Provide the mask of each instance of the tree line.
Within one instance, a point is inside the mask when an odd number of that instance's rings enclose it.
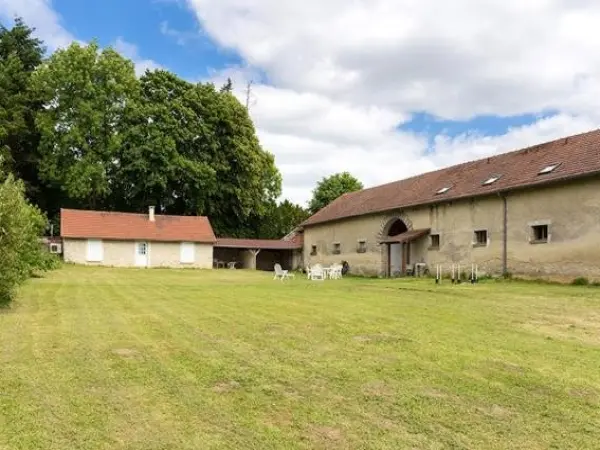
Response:
[[[191,83],[166,70],[147,71],[140,77],[136,76],[133,62],[111,48],[100,48],[95,41],[85,45],[74,43],[46,58],[44,43],[33,36],[34,30],[17,17],[11,29],[0,25],[0,155],[3,172],[22,180],[27,198],[44,212],[58,231],[59,219],[58,214],[61,207],[139,212],[146,212],[148,205],[155,205],[159,212],[178,215],[208,215],[218,236],[279,238],[344,191],[362,188],[361,184],[349,174],[337,174],[317,185],[308,209],[287,200],[279,201],[282,181],[272,153],[262,148],[247,110],[232,93],[231,80],[218,89],[213,83]]]
[[[289,201],[276,202],[281,193],[281,177],[271,153],[261,147],[247,110],[233,95],[230,81],[219,89],[211,83],[191,83],[166,70],[148,71],[138,79],[132,62],[111,48],[100,48],[95,41],[85,45],[74,43],[45,59],[44,43],[33,36],[34,30],[17,17],[12,28],[0,27],[0,149],[4,171],[23,181],[28,199],[42,210],[57,227],[59,208],[64,207],[142,212],[154,204],[159,212],[178,215],[208,215],[218,235],[274,238],[281,237],[309,215],[306,209]]]

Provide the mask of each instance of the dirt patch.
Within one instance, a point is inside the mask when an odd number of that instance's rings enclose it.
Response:
[[[382,342],[386,343],[403,342],[411,342],[412,340],[408,338],[401,336],[396,336],[385,333],[380,334],[366,335],[358,335],[353,337],[354,341],[366,343],[375,343]]]
[[[264,423],[270,426],[282,429],[282,428],[287,429],[293,427],[294,423],[294,419],[292,414],[288,411],[281,411],[274,415],[269,416],[264,419]]]
[[[593,314],[584,317],[548,315],[539,316],[535,319],[524,324],[525,328],[536,333],[543,334],[548,338],[552,338],[568,340],[576,340],[583,343],[594,345],[600,345],[600,316]]]
[[[389,397],[394,395],[395,391],[388,385],[382,381],[378,380],[367,383],[362,386],[362,391],[364,395],[372,397]]]
[[[284,390],[283,392],[283,396],[289,399],[298,401],[302,400],[303,396],[299,393],[297,391],[291,390]]]
[[[432,388],[430,388],[423,391],[422,394],[427,397],[431,398],[440,399],[444,399],[449,397],[449,395],[439,390]]]
[[[575,388],[570,390],[569,393],[572,397],[580,398],[589,401],[593,403],[598,403],[600,397],[597,391],[591,388],[579,387],[581,388]]]
[[[524,373],[525,369],[517,364],[509,362],[498,360],[494,360],[490,362],[490,367],[501,370],[506,372],[517,373]]]
[[[492,406],[481,407],[477,408],[478,411],[486,416],[498,419],[504,419],[509,417],[513,415],[512,411],[506,408],[502,407],[498,405],[490,405]]]
[[[240,383],[232,380],[230,381],[220,382],[213,386],[212,390],[217,393],[226,393],[231,392],[238,389],[240,387]]]
[[[342,431],[338,428],[326,426],[314,426],[310,428],[309,438],[314,441],[319,441],[325,443],[339,443],[343,441],[343,435]]]
[[[132,359],[130,358],[135,358],[139,356],[139,352],[137,350],[133,349],[123,348],[119,348],[121,349],[115,349],[111,352],[114,352],[112,353],[123,358]]]
[[[383,418],[376,421],[376,425],[380,428],[384,430],[389,431],[397,429],[397,425],[392,420],[384,418]]]

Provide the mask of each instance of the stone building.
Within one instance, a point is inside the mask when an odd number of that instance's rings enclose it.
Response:
[[[460,263],[465,268],[476,262],[481,272],[496,274],[508,273],[538,276],[558,275],[562,276],[600,278],[600,129],[512,152],[461,164],[399,181],[344,195],[313,215],[298,228],[303,235],[304,265],[348,261],[352,273],[386,276],[402,275],[419,263],[425,263],[431,272],[440,263],[447,273],[453,263]]]

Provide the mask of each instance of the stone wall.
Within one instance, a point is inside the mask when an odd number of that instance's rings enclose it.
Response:
[[[478,264],[480,273],[500,274],[502,270],[503,246],[503,200],[498,194],[474,199],[470,199],[353,218],[307,227],[304,232],[304,264],[321,263],[327,265],[347,259],[353,273],[369,275],[385,275],[387,270],[387,246],[378,243],[386,234],[386,227],[397,218],[402,219],[410,229],[431,228],[431,234],[440,234],[440,249],[430,249],[431,239],[428,235],[410,244],[410,263],[425,262],[433,272],[436,264],[442,264],[447,272],[453,263],[460,263],[465,268],[474,263]],[[517,274],[536,276],[557,275],[573,277],[584,276],[595,279],[600,278],[600,176],[563,184],[509,193],[507,197],[507,255],[508,271]],[[548,224],[549,238],[547,243],[532,243],[532,225]],[[475,230],[486,230],[488,239],[486,245],[475,245]],[[358,253],[359,241],[365,241],[366,253]],[[337,243],[341,254],[333,253]],[[315,245],[317,254],[310,255]]]

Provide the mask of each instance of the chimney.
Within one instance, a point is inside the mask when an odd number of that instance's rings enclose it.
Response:
[[[149,206],[149,220],[152,222],[156,221],[155,220],[155,206]]]

